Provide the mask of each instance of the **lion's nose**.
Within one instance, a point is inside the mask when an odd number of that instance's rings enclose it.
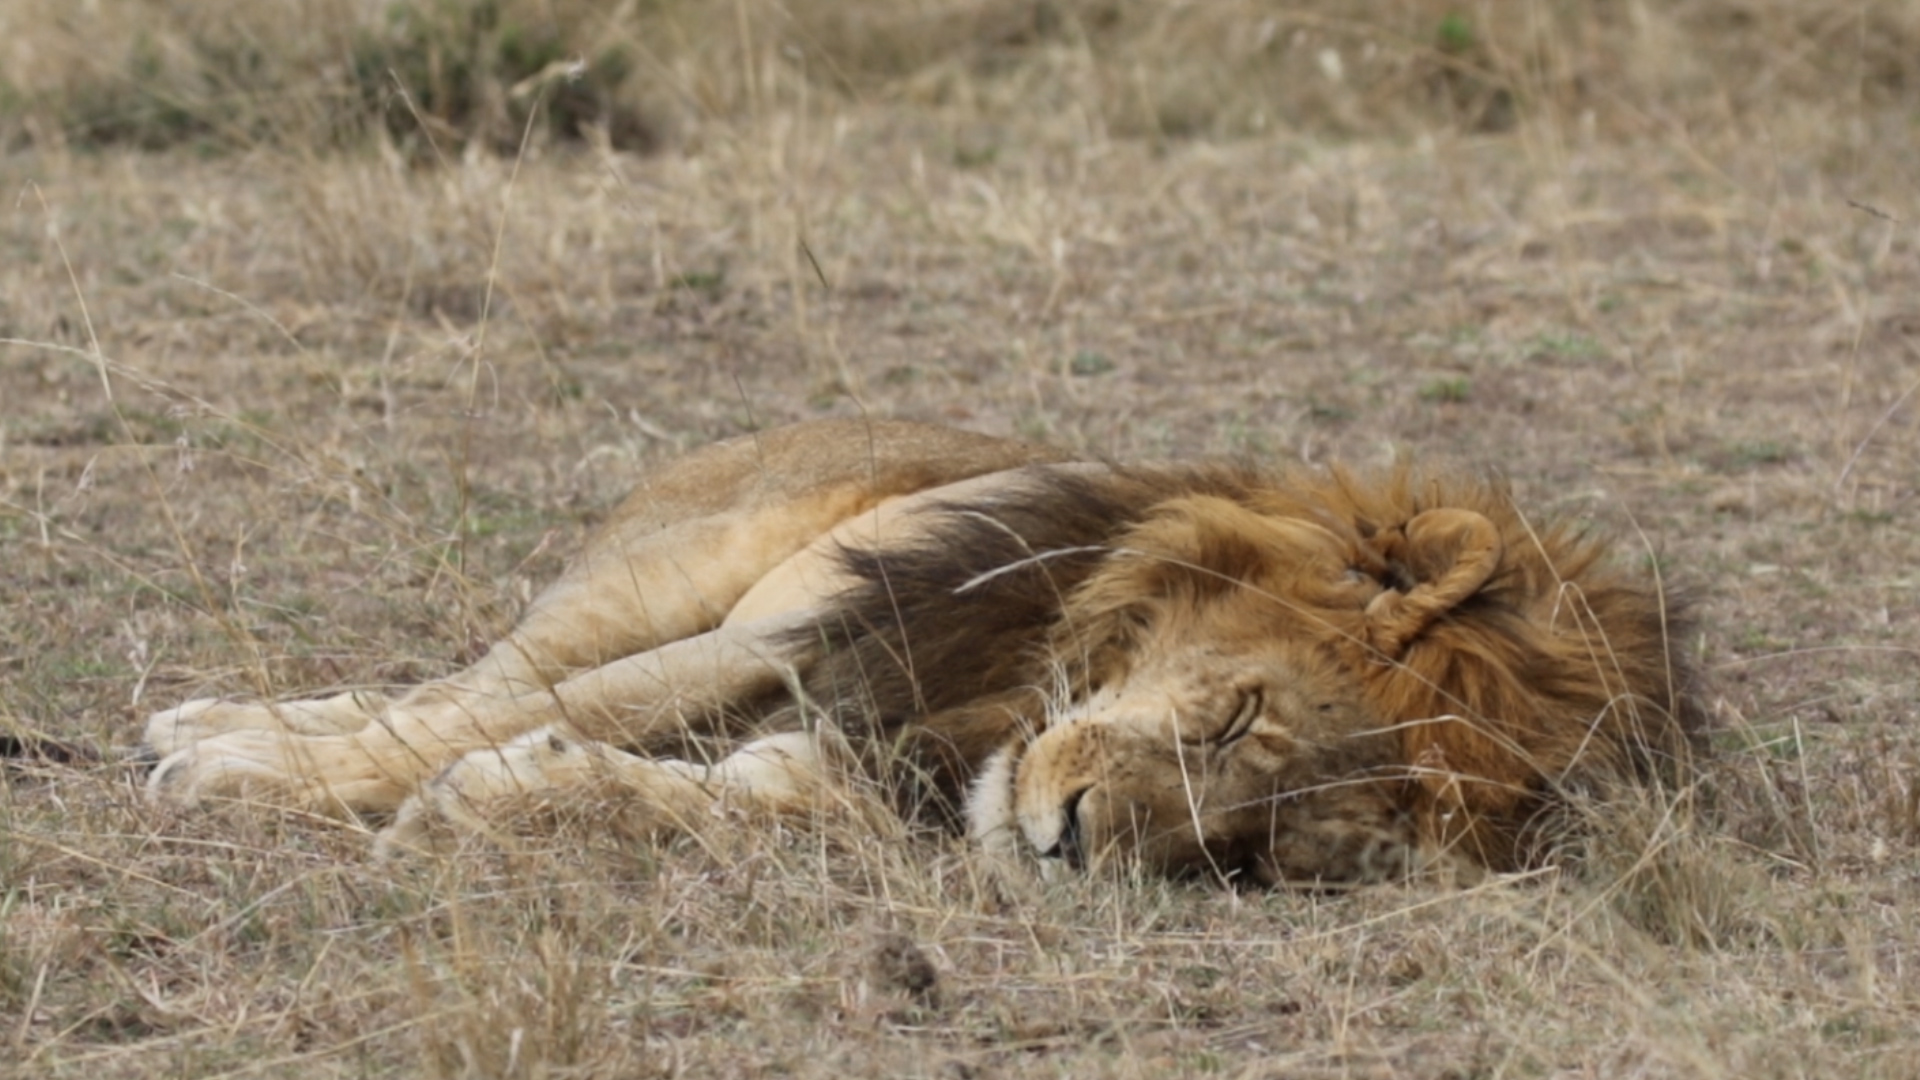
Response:
[[[1084,852],[1079,811],[1082,800],[1088,789],[1083,788],[1069,796],[1062,807],[1062,823],[1055,845],[1040,854],[1042,858],[1055,858],[1060,859],[1077,870],[1084,865]]]

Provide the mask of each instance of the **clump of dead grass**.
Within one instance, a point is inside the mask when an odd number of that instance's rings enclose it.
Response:
[[[559,141],[591,137],[622,149],[647,149],[659,138],[639,104],[647,95],[627,86],[635,63],[632,10],[564,0],[407,0],[370,4],[346,0],[293,3],[258,0],[223,5],[165,5],[109,0],[83,6],[30,3],[12,6],[0,19],[10,54],[0,84],[0,112],[9,119],[13,138],[154,149],[183,144],[231,150],[265,143],[321,148],[359,141],[381,130],[425,153],[457,154],[467,144],[512,153],[529,129]]]
[[[1587,800],[1572,808],[1568,817],[1577,823],[1564,840],[1556,859],[1571,875],[1568,884],[1594,907],[1608,909],[1636,930],[1668,945],[1713,949],[1738,949],[1764,940],[1765,929],[1756,912],[1764,907],[1767,886],[1742,847],[1729,840],[1720,821],[1702,812],[1700,791],[1664,792],[1642,789],[1617,792],[1603,801]]]

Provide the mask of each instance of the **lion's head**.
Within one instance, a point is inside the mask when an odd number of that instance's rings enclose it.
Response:
[[[1064,687],[1044,728],[1006,744],[979,769],[968,810],[970,830],[985,842],[1086,863],[1125,855],[1159,871],[1208,873],[1271,882],[1375,881],[1448,856],[1498,870],[1526,864],[1544,838],[1534,828],[1568,787],[1658,773],[1686,756],[1695,717],[1671,642],[1668,607],[1654,581],[1607,562],[1602,545],[1565,526],[1532,527],[1496,483],[1416,477],[1406,470],[1383,481],[1308,476],[1230,497],[1203,493],[1166,498],[1121,533],[1091,573],[1066,595],[1046,646]]]

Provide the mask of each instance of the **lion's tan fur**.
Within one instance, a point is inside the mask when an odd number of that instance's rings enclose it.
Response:
[[[1501,870],[1535,858],[1562,791],[1650,779],[1684,767],[1698,719],[1689,676],[1674,646],[1676,610],[1656,582],[1567,525],[1527,519],[1497,482],[1405,467],[1383,474],[1064,463],[1047,450],[922,425],[825,422],[719,445],[655,474],[505,640],[470,670],[391,699],[362,694],[279,706],[192,702],[152,718],[155,794],[193,799],[254,793],[347,812],[401,810],[391,837],[411,844],[433,820],[484,830],[498,805],[618,789],[669,828],[718,798],[780,812],[859,771],[886,784],[905,811],[964,824],[985,842],[1083,862],[1126,855],[1157,869],[1283,881],[1375,880],[1447,857]],[[665,757],[715,737],[738,749],[711,767]]]

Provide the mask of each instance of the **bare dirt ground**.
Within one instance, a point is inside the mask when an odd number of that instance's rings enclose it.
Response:
[[[1920,103],[1872,111],[1837,92],[1831,109],[1798,104],[1726,129],[1651,120],[1629,131],[1549,112],[1497,133],[1121,138],[1072,107],[1013,118],[942,99],[792,101],[697,133],[652,157],[539,147],[519,161],[476,152],[430,168],[392,154],[21,149],[0,157],[0,702],[11,757],[0,777],[0,1076],[584,1076],[1907,1077],[1920,1049]],[[795,419],[856,414],[932,419],[1129,458],[1218,454],[1374,462],[1405,452],[1497,466],[1531,505],[1586,513],[1699,597],[1720,759],[1709,813],[1626,839],[1617,861],[1455,891],[1418,887],[1272,896],[1143,881],[1004,882],[943,836],[807,828],[651,848],[605,838],[437,864],[373,865],[365,827],[242,807],[189,812],[146,804],[126,752],[146,711],[205,694],[266,695],[407,681],[457,666],[500,631],[640,470],[686,446]]]

